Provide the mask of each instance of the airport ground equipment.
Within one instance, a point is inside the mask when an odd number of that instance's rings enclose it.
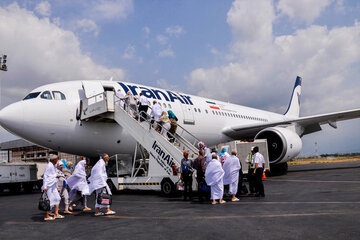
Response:
[[[171,142],[154,129],[149,115],[145,113],[146,117],[139,113],[135,119],[130,113],[130,106],[126,105],[124,108],[114,101],[114,91],[101,91],[102,85],[97,92],[95,87],[83,82],[86,98],[81,101],[81,106],[80,119],[84,121],[107,121],[112,120],[121,126],[137,141],[131,167],[129,165],[129,161],[121,161],[116,157],[114,167],[112,163],[108,168],[112,168],[111,172],[116,173],[109,176],[115,176],[110,178],[112,187],[117,190],[133,189],[134,190],[161,190],[164,194],[169,195],[173,193],[177,188],[177,184],[179,180],[179,175],[176,171],[180,166],[184,150],[189,150],[189,158],[196,158],[198,149],[194,145],[200,141],[178,124],[177,131],[174,135],[167,131],[168,136],[174,139]],[[128,171],[122,167],[128,165]],[[186,139],[192,139],[192,144]],[[139,152],[141,157],[137,157]]]
[[[222,143],[217,146],[219,152],[223,149],[221,148],[226,148],[228,153],[231,154],[232,149],[236,149],[237,151],[237,156],[241,162],[242,170],[244,174],[248,174],[248,165],[245,160],[250,152],[252,146],[253,147],[258,146],[259,148],[259,152],[264,156],[265,164],[265,169],[266,171],[270,171],[269,155],[268,150],[267,140],[265,139],[257,139],[255,140],[250,142],[246,141],[241,141],[237,140],[225,143]]]
[[[39,180],[37,175],[38,169],[36,164],[11,164],[8,163],[4,164],[0,164],[0,192],[4,189],[9,189],[14,192],[19,192],[23,187],[26,192],[31,192],[35,184],[36,185],[41,186],[42,180]]]

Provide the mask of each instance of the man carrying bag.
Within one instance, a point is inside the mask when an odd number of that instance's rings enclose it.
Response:
[[[89,178],[90,184],[89,183],[90,195],[94,190],[96,193],[95,216],[110,215],[114,215],[115,213],[114,211],[110,210],[111,199],[108,204],[104,204],[105,202],[101,200],[104,199],[104,188],[106,189],[108,196],[112,197],[111,196],[111,192],[109,187],[107,184],[107,176],[105,164],[109,161],[109,155],[104,153],[100,159],[94,166],[92,169],[91,174]],[[106,208],[105,213],[101,212],[100,209],[102,208]]]

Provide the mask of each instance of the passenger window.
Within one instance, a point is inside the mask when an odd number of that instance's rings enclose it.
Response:
[[[171,110],[171,105],[169,104],[168,105],[168,106]]]
[[[30,93],[22,100],[26,100],[33,99],[37,97],[39,97],[37,96],[41,93],[39,92],[32,92],[34,93]]]
[[[164,108],[166,108],[167,107],[165,103],[163,103]]]
[[[198,107],[198,112],[201,113],[201,111]]]
[[[208,112],[209,111],[205,110],[206,114],[208,114]]]
[[[51,93],[49,91],[45,91],[41,94],[41,98],[51,100],[52,98]]]
[[[52,91],[53,95],[53,98],[56,100],[66,100],[66,98],[64,94],[59,91]]]
[[[198,109],[194,108],[194,111],[197,112],[197,110]]]

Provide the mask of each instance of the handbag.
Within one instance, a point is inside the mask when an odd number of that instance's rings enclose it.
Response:
[[[111,205],[112,203],[112,197],[109,193],[108,195],[106,188],[104,187],[102,191],[98,195],[97,199],[97,203],[101,205]]]
[[[209,186],[203,181],[200,181],[199,185],[199,189],[204,192],[210,192],[211,190]]]
[[[43,192],[39,200],[38,209],[42,211],[49,211],[51,209],[50,205],[50,201],[46,192]]]

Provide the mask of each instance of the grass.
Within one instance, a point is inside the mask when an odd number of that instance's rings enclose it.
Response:
[[[305,158],[296,158],[288,162],[289,165],[308,164],[324,163],[339,162],[345,162],[360,161],[360,155],[357,155],[353,156],[342,156],[330,157],[326,157],[320,158],[322,157],[316,158],[317,157]]]

